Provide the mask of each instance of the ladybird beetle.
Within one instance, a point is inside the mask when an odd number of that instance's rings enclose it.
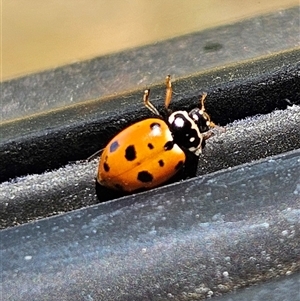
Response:
[[[100,158],[97,176],[98,183],[106,187],[127,192],[133,192],[139,190],[154,188],[167,181],[172,177],[183,167],[186,160],[185,150],[193,153],[198,157],[201,153],[204,141],[214,134],[208,130],[216,125],[209,119],[211,118],[205,111],[204,103],[207,93],[203,94],[200,100],[201,107],[193,109],[189,112],[185,111],[178,111],[172,112],[169,110],[172,94],[171,78],[167,75],[166,80],[166,87],[165,108],[168,113],[168,117],[164,119],[155,107],[149,100],[150,90],[145,90],[143,98],[144,104],[150,111],[154,113],[157,117],[143,120],[128,127],[113,138],[105,148]]]

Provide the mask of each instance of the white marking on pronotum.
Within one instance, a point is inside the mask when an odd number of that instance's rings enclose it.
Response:
[[[183,115],[186,120],[190,122],[191,128],[192,129],[196,131],[198,137],[200,138],[200,142],[197,147],[193,147],[189,148],[189,151],[193,152],[198,156],[202,153],[202,149],[201,144],[202,146],[203,135],[201,134],[199,129],[197,125],[193,119],[188,115],[188,112],[184,111],[176,111],[169,116],[168,120],[169,124],[172,124],[174,121],[175,119],[175,125],[178,126],[176,122],[178,118],[184,121],[183,118],[176,117],[177,114],[179,114]],[[203,114],[203,111],[202,112]]]
[[[175,125],[178,127],[183,127],[184,123],[184,119],[183,119],[179,117],[178,116],[175,120]]]

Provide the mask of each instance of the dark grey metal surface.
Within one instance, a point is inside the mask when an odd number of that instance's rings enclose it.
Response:
[[[95,191],[95,176],[98,160],[87,163],[70,164],[65,167],[38,175],[30,175],[23,178],[16,179],[12,182],[7,182],[0,184],[0,228],[7,227],[43,217],[57,214],[64,211],[68,211],[98,203]],[[199,159],[195,176],[198,176],[227,168],[269,156],[278,154],[300,148],[300,106],[293,105],[284,110],[278,110],[266,115],[258,116],[237,121],[226,126],[226,133],[218,133],[212,138],[208,140],[203,152]],[[98,193],[101,202],[114,197],[111,192],[104,189]],[[186,169],[193,169],[195,163],[192,162]]]
[[[0,181],[4,181],[17,176],[41,172],[58,168],[72,161],[87,158],[96,151],[104,147],[111,138],[128,125],[153,115],[142,105],[142,98],[143,90],[133,93],[104,100],[97,100],[61,110],[53,111],[30,118],[18,120],[0,125],[2,136],[0,143]],[[199,105],[199,97],[204,90],[208,93],[206,107],[212,118],[218,124],[224,125],[235,120],[258,114],[265,114],[277,109],[284,109],[289,105],[300,104],[300,49],[295,49],[264,58],[209,71],[174,82],[174,96],[172,108],[189,110]],[[165,92],[165,86],[153,87],[151,96],[155,105],[162,110],[163,102],[162,98]]]
[[[150,193],[139,194],[107,203],[94,206],[0,232],[1,238],[2,278],[1,293],[4,300],[165,300],[170,298],[177,300],[192,300],[211,295],[219,295],[233,289],[281,275],[288,275],[299,270],[300,258],[300,149],[274,158],[224,171],[154,190]]]
[[[243,290],[238,290],[234,293],[231,293],[222,297],[214,299],[214,301],[263,301],[261,300],[270,301],[300,301],[300,273],[297,273],[287,277],[282,277],[274,281],[261,284],[256,286],[252,286]]]
[[[72,65],[14,80],[2,84],[3,110],[5,118],[22,117],[0,125],[0,181],[13,180],[0,184],[0,213],[1,227],[19,226],[1,231],[0,267],[1,275],[0,296],[6,300],[199,300],[198,298],[222,295],[219,300],[270,300],[282,300],[287,289],[293,301],[298,297],[300,246],[300,106],[299,7],[269,15],[122,53]],[[152,87],[152,82],[161,82],[168,72],[177,76],[188,76],[174,82],[174,109],[191,109],[198,104],[199,95],[204,91],[208,92],[207,109],[215,122],[226,126],[226,133],[217,135],[208,141],[196,171],[197,178],[98,205],[94,184],[97,161],[67,164],[71,161],[85,158],[106,144],[109,139],[126,126],[151,115],[142,105],[142,91],[147,85],[151,85],[153,102],[161,108],[164,89],[161,85]],[[108,98],[102,96],[138,87],[142,89]],[[240,288],[270,280],[274,280],[248,290]],[[110,198],[106,191],[100,191],[100,202]],[[51,111],[51,108],[73,103],[73,106]],[[190,74],[214,66],[219,68],[196,74]],[[34,112],[43,112],[29,118],[23,116]],[[236,289],[236,295],[225,294]],[[86,101],[97,96],[102,99]],[[42,105],[36,111],[36,102]],[[240,63],[220,67],[233,62]],[[251,59],[241,63],[241,59]]]
[[[48,111],[52,109],[92,99],[111,95],[138,88],[142,90],[147,86],[162,82],[162,76],[172,74],[178,78],[215,67],[257,57],[300,46],[299,35],[299,6],[290,9],[279,11],[268,15],[260,16],[229,25],[211,29],[132,50],[94,59],[9,81],[1,84],[2,98],[2,119],[7,120],[22,117],[35,113]]]

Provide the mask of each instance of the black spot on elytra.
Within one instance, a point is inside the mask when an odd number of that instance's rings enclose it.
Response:
[[[110,146],[110,151],[111,153],[115,151],[119,148],[119,144],[118,141],[114,141]]]
[[[154,147],[153,144],[149,143],[148,144],[148,147],[151,151]]]
[[[167,142],[166,142],[164,146],[164,150],[166,150],[167,151],[172,149],[174,145],[174,141],[169,141]]]
[[[103,166],[104,169],[107,173],[110,169],[109,165],[105,162],[104,161]]]
[[[132,161],[136,159],[136,151],[134,145],[131,145],[127,147],[125,151],[125,157],[128,161]]]
[[[159,123],[155,122],[150,124],[150,129],[152,130],[156,127],[161,127],[161,125]]]
[[[179,161],[175,167],[175,170],[177,170],[181,169],[184,163],[182,160],[180,161]]]
[[[159,160],[158,162],[160,167],[163,167],[164,165],[164,161],[163,160]]]
[[[142,171],[138,173],[137,179],[142,182],[144,183],[151,182],[153,179],[152,173],[151,175],[148,171]]]

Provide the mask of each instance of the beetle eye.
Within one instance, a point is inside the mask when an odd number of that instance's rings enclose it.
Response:
[[[198,115],[196,114],[192,114],[192,116],[191,116],[193,120],[197,123],[199,119]]]
[[[209,130],[210,122],[210,118],[207,117],[209,117],[204,111],[199,109],[200,108],[194,108],[189,114],[190,118],[195,122],[201,133],[205,132]]]

